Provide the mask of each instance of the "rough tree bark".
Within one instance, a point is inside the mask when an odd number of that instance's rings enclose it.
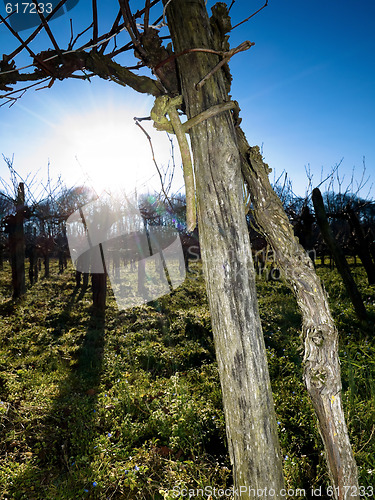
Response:
[[[314,206],[316,219],[324,239],[333,257],[339,272],[342,278],[348,294],[351,300],[358,318],[364,321],[367,317],[367,314],[361,295],[353,278],[344,254],[334,237],[331,229],[329,225],[321,193],[319,189],[315,188],[312,195],[312,199]]]
[[[242,201],[240,160],[231,113],[226,111],[193,127],[190,132],[191,143],[194,160],[201,250],[222,390],[230,457],[233,465],[235,487],[247,488],[240,498],[246,499],[255,497],[250,494],[250,488],[272,488],[275,492],[275,498],[281,498],[280,493],[284,485],[276,422],[265,348],[256,298],[254,269],[251,255],[249,238]],[[229,100],[221,70],[212,76],[199,91],[194,87],[218,62],[218,57],[211,54],[194,52],[186,54],[176,60],[188,119],[214,106]],[[186,1],[170,2],[166,12],[175,53],[192,48],[214,48],[211,26],[203,0]]]
[[[268,176],[270,170],[263,160],[258,147],[250,147],[241,129],[237,126],[237,136],[242,159],[242,171],[251,193],[256,221],[266,236],[273,249],[279,266],[293,290],[302,314],[302,337],[304,344],[304,381],[318,419],[318,428],[323,441],[329,473],[336,500],[360,498],[350,493],[359,492],[357,469],[351,448],[342,405],[341,394],[342,389],[338,353],[338,334],[330,312],[326,293],[316,273],[312,262],[294,235],[293,229],[283,209],[281,201],[271,187]]]

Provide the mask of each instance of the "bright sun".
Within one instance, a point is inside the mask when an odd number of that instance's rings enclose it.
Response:
[[[54,173],[61,173],[63,179],[67,185],[75,185],[84,183],[93,188],[99,195],[105,190],[113,191],[119,189],[129,192],[161,190],[160,179],[153,160],[149,142],[144,133],[135,124],[133,117],[137,112],[127,107],[122,109],[104,108],[78,114],[70,114],[55,124],[51,133],[44,143],[43,148],[47,152]],[[159,167],[165,170],[170,161],[170,143],[166,135],[152,129],[151,122],[141,122],[151,136],[156,158]]]

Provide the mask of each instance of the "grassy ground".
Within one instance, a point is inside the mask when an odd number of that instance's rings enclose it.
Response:
[[[0,273],[0,455],[0,499],[79,499],[84,498],[165,499],[176,498],[172,488],[229,488],[232,483],[230,464],[228,459],[221,396],[206,296],[199,263],[193,263],[192,270],[184,284],[172,294],[148,305],[118,312],[113,296],[109,297],[105,320],[92,315],[90,289],[85,293],[76,288],[71,270],[59,276],[54,264],[50,278],[39,280],[17,304],[10,299],[9,267]],[[282,282],[270,282],[258,277],[259,304],[269,361],[287,484],[289,488],[306,488],[307,492],[328,482],[321,443],[310,404],[303,386],[300,345],[300,317],[292,294]],[[340,352],[346,416],[360,475],[360,485],[367,486],[375,484],[375,351],[374,322],[362,326],[357,320],[336,271],[318,266],[318,270],[330,295],[332,310],[340,332]],[[375,313],[375,290],[367,285],[362,267],[353,267],[373,321]]]

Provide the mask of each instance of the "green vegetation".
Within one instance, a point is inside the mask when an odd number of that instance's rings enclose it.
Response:
[[[86,498],[171,499],[173,487],[200,488],[207,486],[227,488],[231,486],[231,468],[227,455],[224,418],[208,308],[200,264],[192,263],[192,270],[184,284],[172,294],[147,305],[119,312],[110,293],[105,321],[92,313],[90,287],[86,293],[76,289],[73,273],[68,271],[59,276],[53,267],[50,278],[42,280],[29,289],[25,297],[15,304],[11,299],[9,267],[0,273],[0,401],[0,499],[77,499]],[[263,277],[258,279],[259,304],[270,368],[288,488],[310,488],[328,484],[321,441],[317,432],[313,412],[302,383],[300,328],[301,319],[291,292],[282,282],[268,282]],[[340,352],[345,408],[350,435],[359,469],[361,486],[375,485],[375,339],[374,335],[375,289],[367,286],[363,268],[352,266],[372,320],[367,326],[357,321],[337,272],[318,266],[318,271],[329,293],[332,309],[340,334]]]

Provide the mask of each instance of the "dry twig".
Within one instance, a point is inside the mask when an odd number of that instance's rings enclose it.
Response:
[[[141,129],[148,139],[152,154],[152,159],[159,175],[162,190],[166,200],[167,200],[172,210],[174,209],[172,204],[165,189],[164,184],[163,176],[162,175],[159,167],[156,161],[151,137],[150,136],[140,123],[138,118],[134,117],[135,122],[137,126]]]
[[[231,30],[232,30],[239,26],[248,21],[262,10],[268,5],[268,0],[266,0],[265,4],[262,7],[252,14],[247,18],[242,21],[231,28]],[[232,6],[234,2],[232,2],[231,8]]]

